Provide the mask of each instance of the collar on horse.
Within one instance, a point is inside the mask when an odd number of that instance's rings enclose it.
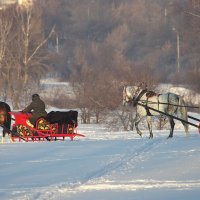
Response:
[[[146,99],[146,104],[143,105],[143,106],[146,110],[148,116],[152,116],[152,114],[151,114],[149,109],[147,105],[148,101],[148,97],[149,98],[153,96],[159,96],[159,95],[152,91],[147,91],[147,89],[143,89],[145,90],[142,90],[136,98],[133,98],[132,103],[133,101],[133,106],[136,106],[140,100],[143,95],[146,94],[147,100]]]
[[[138,102],[141,98],[147,91],[147,89],[145,89],[141,91],[137,97],[132,99],[133,105],[134,106],[135,106],[139,103]]]

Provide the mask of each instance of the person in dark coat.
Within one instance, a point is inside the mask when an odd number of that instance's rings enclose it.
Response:
[[[27,123],[28,125],[33,127],[34,126],[36,122],[39,117],[46,117],[47,113],[45,109],[45,103],[41,100],[39,95],[37,94],[33,94],[32,97],[32,102],[23,110],[22,111],[22,112],[27,113],[31,112],[32,114],[33,115],[29,118],[29,122],[27,120]],[[29,124],[30,121],[31,124]]]

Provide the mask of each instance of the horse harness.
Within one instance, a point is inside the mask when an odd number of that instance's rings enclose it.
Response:
[[[148,104],[148,100],[150,97],[157,96],[158,100],[158,108],[159,106],[159,98],[160,94],[158,94],[153,91],[147,91],[147,89],[145,89],[141,91],[138,96],[134,99],[132,99],[133,103],[133,106],[136,106],[144,94],[146,94],[147,100],[143,102],[143,103],[145,102],[146,104],[145,103],[143,107],[145,108],[145,109],[148,116],[152,116],[152,113],[151,115],[150,110],[147,104]]]

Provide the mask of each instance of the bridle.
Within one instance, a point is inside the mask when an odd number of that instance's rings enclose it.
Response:
[[[124,87],[123,94],[123,102],[129,103],[133,100],[131,99],[130,99],[127,93],[126,87]],[[127,99],[128,99],[128,100],[127,101]]]
[[[139,103],[138,102],[141,98],[147,91],[146,89],[142,90],[141,89],[140,87],[136,88],[138,89],[136,90],[134,95],[133,98],[129,98],[129,94],[128,96],[126,88],[125,86],[123,93],[123,100],[127,103],[132,103],[134,107],[135,106]],[[127,100],[128,97],[128,102]]]

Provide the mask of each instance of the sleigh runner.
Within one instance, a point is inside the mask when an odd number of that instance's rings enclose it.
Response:
[[[32,141],[32,142],[39,141],[48,141],[65,140],[65,138],[70,138],[71,142],[77,136],[81,137],[85,137],[84,135],[80,134],[78,134],[77,129],[77,123],[75,122],[67,122],[58,123],[60,122],[51,123],[44,118],[39,118],[36,123],[34,127],[29,126],[27,125],[27,121],[30,116],[30,114],[19,112],[10,112],[10,115],[14,116],[14,123],[12,126],[10,131],[12,140],[15,141],[19,141],[23,140],[27,142]]]

